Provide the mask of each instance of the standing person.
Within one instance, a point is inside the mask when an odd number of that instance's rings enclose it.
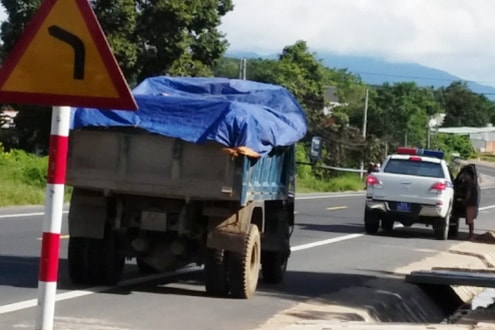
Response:
[[[474,235],[474,221],[477,217],[479,208],[480,198],[480,189],[476,167],[474,164],[470,164],[463,167],[457,179],[455,184],[459,185],[460,191],[463,196],[465,209],[465,214],[466,224],[469,230],[469,240],[473,239]]]
[[[376,168],[376,164],[373,162],[369,162],[367,170],[367,175],[372,174],[370,173],[374,172],[375,168]]]

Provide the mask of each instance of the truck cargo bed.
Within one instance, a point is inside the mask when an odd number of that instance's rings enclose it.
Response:
[[[239,201],[243,206],[250,200],[259,200],[286,199],[289,179],[293,174],[281,169],[292,168],[285,166],[280,166],[282,162],[293,161],[291,154],[286,152],[277,155],[264,157],[258,160],[252,160],[245,156],[233,157],[223,151],[223,145],[213,142],[208,142],[202,145],[184,142],[180,140],[146,132],[136,129],[115,130],[101,129],[84,129],[71,131],[66,183],[71,186],[119,193],[174,198]]]

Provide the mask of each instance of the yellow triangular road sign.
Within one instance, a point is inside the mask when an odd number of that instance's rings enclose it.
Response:
[[[38,104],[43,105],[89,107],[136,110],[137,106],[121,71],[110,48],[106,38],[88,0],[45,0],[8,57],[0,70],[0,103]]]

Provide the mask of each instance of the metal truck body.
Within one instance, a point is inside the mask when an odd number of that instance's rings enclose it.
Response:
[[[295,163],[294,146],[276,148],[262,158],[252,158],[242,155],[234,156],[225,152],[225,147],[216,142],[198,144],[147,132],[136,128],[84,128],[71,131],[66,183],[74,188],[70,205],[69,220],[69,269],[72,280],[77,283],[98,284],[114,284],[120,280],[125,259],[135,258],[139,269],[144,272],[158,272],[176,269],[192,263],[204,265],[206,291],[210,294],[248,298],[255,292],[260,270],[265,281],[275,283],[282,281],[290,251],[289,239],[294,223],[294,191]]]
[[[133,111],[74,108],[72,114],[67,176],[67,184],[73,187],[69,216],[69,270],[71,279],[76,283],[113,284],[120,280],[126,258],[133,258],[142,272],[159,272],[176,269],[192,263],[204,266],[206,290],[209,294],[247,298],[255,292],[260,272],[266,282],[280,282],[285,272],[290,250],[289,238],[294,224],[294,185],[295,167],[294,146],[307,132],[305,112],[289,92],[280,86],[249,81],[222,78],[158,77],[147,78],[132,90],[139,110]]]

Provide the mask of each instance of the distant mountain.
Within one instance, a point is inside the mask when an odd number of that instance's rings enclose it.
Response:
[[[321,60],[323,64],[330,68],[345,69],[352,73],[360,76],[365,83],[372,85],[381,85],[386,82],[391,83],[414,81],[420,86],[432,86],[436,88],[449,86],[453,81],[459,81],[463,79],[444,71],[412,63],[394,63],[371,57],[338,55],[334,54],[317,52],[317,57]],[[473,82],[467,82],[468,87],[475,93],[483,94],[491,100],[495,100],[495,87],[480,84]],[[238,58],[277,58],[276,54],[261,55],[253,52],[227,52],[226,56]]]

